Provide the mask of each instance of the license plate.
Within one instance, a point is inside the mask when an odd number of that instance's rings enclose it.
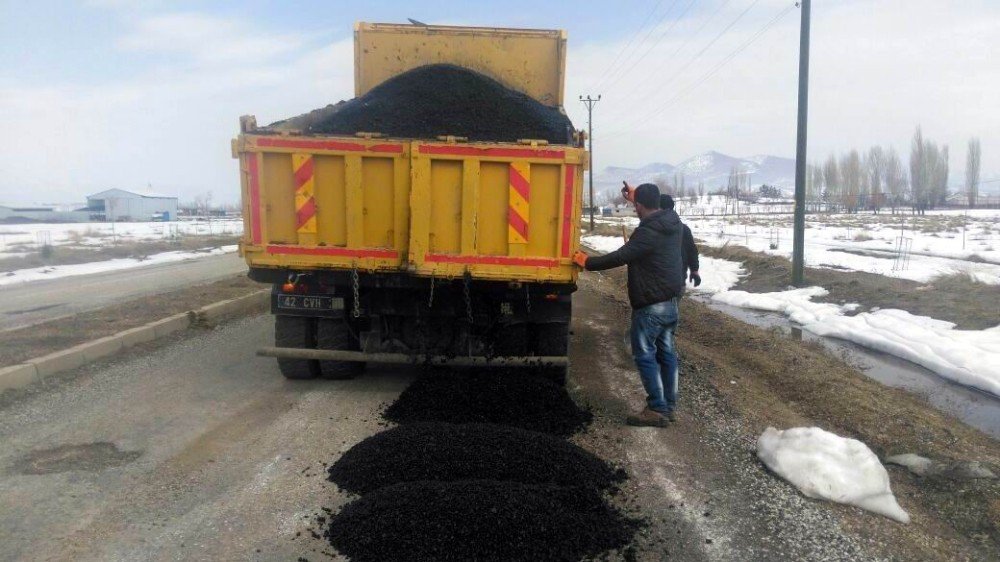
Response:
[[[278,308],[293,310],[343,310],[344,303],[343,298],[338,297],[320,296],[294,295],[278,294]]]

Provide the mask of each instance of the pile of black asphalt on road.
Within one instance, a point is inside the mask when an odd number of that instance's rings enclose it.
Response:
[[[455,560],[535,561],[544,560],[576,561],[615,551],[628,558],[632,553],[629,545],[641,522],[625,515],[606,501],[626,478],[627,474],[565,439],[591,422],[591,414],[579,408],[562,387],[542,377],[516,372],[445,372],[429,372],[412,384],[384,411],[384,418],[399,425],[359,442],[328,469],[329,477],[342,491],[360,496],[329,519],[324,534],[335,549],[355,562]]]
[[[570,144],[574,130],[571,121],[560,108],[545,105],[486,76],[454,65],[436,64],[416,68],[387,80],[360,97],[330,105],[302,115],[271,124],[266,129],[277,131],[297,131],[308,134],[353,135],[360,133],[379,133],[385,136],[400,138],[432,139],[447,135],[466,138],[470,141],[503,142],[516,142],[522,139],[544,140],[554,144]]]

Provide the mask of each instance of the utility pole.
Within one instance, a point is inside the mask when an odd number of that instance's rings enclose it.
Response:
[[[600,93],[596,99],[588,95],[585,99],[582,95],[578,98],[587,106],[588,112],[588,133],[589,151],[590,155],[589,160],[589,188],[590,210],[590,231],[593,231],[595,227],[594,210],[593,166],[593,145],[592,122],[592,111],[594,106],[601,98]]]
[[[804,241],[805,219],[807,130],[808,102],[809,43],[810,39],[810,0],[802,0],[799,4],[801,11],[799,74],[797,132],[796,169],[792,266],[792,285],[799,286],[804,285]]]

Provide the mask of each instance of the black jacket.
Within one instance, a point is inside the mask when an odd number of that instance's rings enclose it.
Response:
[[[602,256],[590,257],[587,261],[587,269],[592,271],[605,270],[628,264],[628,293],[631,306],[636,309],[682,296],[685,284],[685,275],[682,257],[682,224],[677,214],[672,210],[660,210],[642,220],[626,244],[617,250]]]
[[[682,252],[683,266],[685,270],[695,271],[699,271],[699,253],[694,241],[693,235],[690,229],[687,225],[682,225],[683,229]]]

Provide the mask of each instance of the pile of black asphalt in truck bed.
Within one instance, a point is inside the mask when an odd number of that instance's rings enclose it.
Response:
[[[545,140],[554,144],[569,144],[574,130],[571,121],[559,108],[545,105],[482,74],[454,65],[436,64],[416,68],[385,81],[362,96],[272,124],[268,128],[276,130],[299,130],[308,134],[352,135],[359,132],[377,133],[398,138],[433,139],[443,135],[465,137],[470,141],[515,142],[521,139]]]

